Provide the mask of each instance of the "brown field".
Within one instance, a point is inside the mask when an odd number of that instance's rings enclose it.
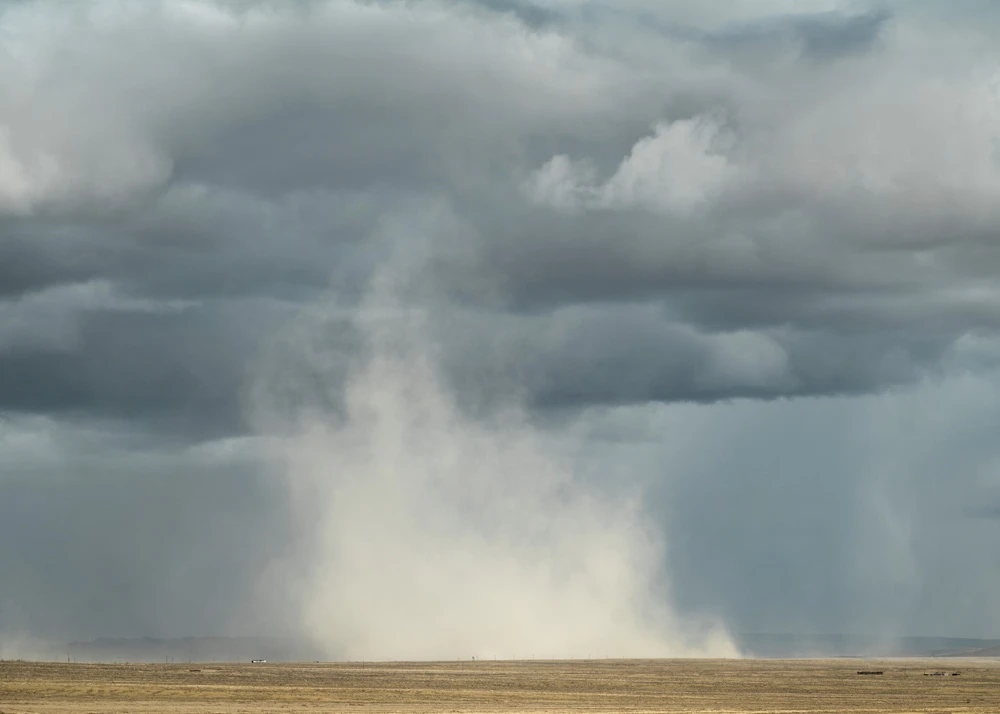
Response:
[[[217,712],[231,714],[239,712],[777,712],[1000,712],[1000,661],[940,659],[867,662],[856,660],[652,660],[322,664],[88,664],[0,662],[0,714],[92,712]],[[884,675],[860,676],[855,672],[866,669],[883,670]],[[950,676],[923,676],[933,671],[948,671]]]

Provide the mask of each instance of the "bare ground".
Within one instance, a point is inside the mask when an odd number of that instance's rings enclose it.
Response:
[[[784,714],[815,712],[964,712],[990,714],[1000,713],[1000,661],[988,660],[867,660],[632,660],[329,664],[87,664],[0,662],[0,714],[109,712],[223,713],[290,712],[519,712],[526,713],[611,712],[780,712]],[[882,670],[883,675],[858,675],[857,670]],[[947,671],[947,676],[924,676],[935,671]]]

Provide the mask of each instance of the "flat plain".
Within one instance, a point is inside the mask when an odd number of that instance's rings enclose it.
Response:
[[[597,712],[771,712],[784,714],[818,712],[961,712],[1000,713],[1000,660],[947,659],[923,660],[650,660],[478,661],[422,663],[209,664],[109,664],[0,662],[0,714],[109,712],[222,713],[291,712],[499,712],[544,713]],[[883,671],[881,675],[858,675],[859,670]]]

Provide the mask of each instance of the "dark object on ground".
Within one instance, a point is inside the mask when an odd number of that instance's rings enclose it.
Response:
[[[885,671],[878,670],[880,671],[870,670],[861,670],[856,672],[859,675],[883,675]]]

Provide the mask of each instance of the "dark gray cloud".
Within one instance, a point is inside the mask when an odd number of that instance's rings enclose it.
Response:
[[[517,0],[467,0],[471,5],[484,7],[497,12],[513,14],[530,27],[543,28],[555,24],[565,16],[555,9]]]
[[[712,51],[730,54],[734,59],[743,61],[756,58],[773,58],[776,52],[798,51],[804,59],[823,61],[852,57],[873,49],[892,16],[886,11],[873,11],[855,15],[833,12],[771,18],[743,24],[715,33],[706,33],[698,38]]]
[[[78,290],[65,290],[49,309],[21,310],[25,324],[5,334],[5,350],[0,356],[0,398],[6,410],[31,414],[60,414],[150,422],[153,428],[188,434],[195,439],[243,432],[241,398],[247,375],[247,357],[257,350],[262,338],[246,321],[256,320],[256,328],[265,330],[281,313],[249,302],[233,307],[224,303],[198,307],[152,307],[111,299],[106,305],[79,305],[87,297],[88,287]]]
[[[719,613],[737,630],[842,630],[868,627],[890,603],[872,591],[907,594],[890,630],[912,634],[970,634],[1000,625],[985,609],[997,566],[979,541],[997,498],[993,440],[980,425],[999,418],[979,397],[996,391],[1000,207],[1000,78],[991,4],[806,2],[789,16],[782,2],[562,4],[519,2],[337,3],[89,2],[70,12],[54,1],[32,0],[3,6],[0,66],[0,414],[1,521],[32,545],[0,551],[14,577],[0,594],[0,631],[57,636],[189,634],[211,629],[230,594],[256,588],[273,557],[232,535],[255,522],[303,562],[284,489],[267,490],[268,461],[259,455],[261,374],[268,374],[268,422],[295,422],[305,403],[318,411],[348,414],[343,387],[367,356],[358,328],[372,278],[390,265],[398,300],[424,309],[444,380],[468,416],[501,413],[514,393],[530,406],[530,422],[552,438],[581,426],[618,436],[579,444],[581,462],[650,486],[649,508],[666,534],[671,589],[681,611]],[[295,625],[296,593],[261,589],[230,622],[233,632],[258,618],[280,629]],[[967,606],[928,633],[915,631],[957,588],[942,583],[965,573]],[[248,444],[216,462],[195,450],[246,438]],[[697,445],[678,455],[673,428]],[[177,606],[177,590],[191,590],[191,609]],[[942,428],[934,399],[958,426]],[[70,583],[86,594],[69,606]],[[969,576],[976,558],[992,565]]]
[[[972,518],[979,518],[991,520],[1000,520],[1000,506],[983,506],[973,507],[969,506],[965,511],[966,515]]]

